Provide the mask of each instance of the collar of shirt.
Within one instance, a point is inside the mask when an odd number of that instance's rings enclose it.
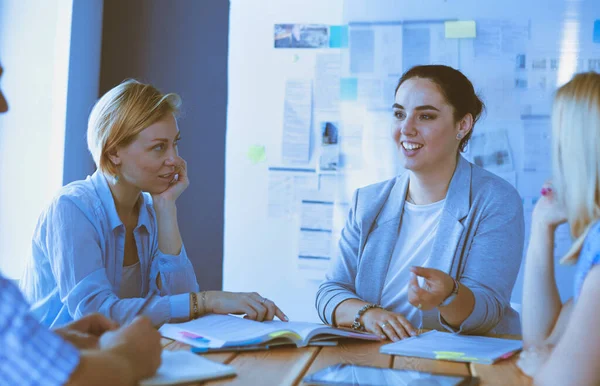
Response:
[[[90,177],[90,179],[99,197],[101,204],[105,209],[108,217],[111,229],[115,229],[123,224],[117,212],[114,200],[106,178],[103,173],[98,170]],[[152,205],[151,196],[147,193],[142,192],[140,199],[143,201],[140,208],[137,229],[143,226],[147,232],[150,232],[151,226],[150,228],[151,220],[149,214],[151,211],[148,205]]]

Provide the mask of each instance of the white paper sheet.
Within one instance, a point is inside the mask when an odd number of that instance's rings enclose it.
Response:
[[[403,32],[403,45],[402,49],[403,55],[403,73],[415,65],[429,64],[431,55],[430,51],[431,43],[431,37],[430,28],[426,26],[406,26]]]
[[[315,109],[326,110],[338,110],[340,101],[340,81],[342,61],[340,53],[328,54],[317,54],[316,58],[315,75],[315,101],[314,105]]]
[[[285,88],[284,115],[283,130],[282,157],[284,163],[307,163],[310,158],[310,140],[312,113],[312,86],[310,80],[287,80]]]
[[[350,72],[355,74],[360,73],[369,74],[374,72],[375,62],[375,34],[374,30],[368,27],[355,28],[351,27],[349,32],[350,38]]]
[[[519,22],[504,20],[491,20],[479,20],[477,23],[477,35],[474,41],[474,52],[476,57],[483,57],[498,56],[515,53],[524,50],[529,40],[529,24],[524,22]]]
[[[317,230],[305,229],[301,228],[299,234],[299,251],[298,255],[300,259],[329,260],[331,257],[331,252],[332,242],[331,238],[332,232],[325,230]]]
[[[273,167],[269,169],[269,189],[268,216],[274,218],[294,216],[297,212],[299,199],[304,191],[318,190],[318,175],[314,169],[297,169]]]
[[[551,124],[549,116],[523,116],[523,167],[525,171],[542,172],[549,175],[551,170]]]
[[[470,153],[473,159],[474,163],[493,172],[509,172],[514,170],[514,165],[511,152],[508,141],[507,133],[505,129],[483,132],[475,132],[470,141]]]
[[[333,215],[333,201],[322,201],[302,200],[301,205],[301,228],[311,230],[328,231],[332,231]]]

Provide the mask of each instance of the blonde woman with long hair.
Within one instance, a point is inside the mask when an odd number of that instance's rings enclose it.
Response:
[[[536,384],[545,385],[600,385],[600,368],[597,363],[600,356],[600,334],[597,330],[598,324],[597,312],[600,308],[600,209],[600,74],[594,73],[579,74],[558,90],[555,98],[552,117],[553,135],[553,181],[542,188],[542,196],[536,205],[532,217],[531,237],[526,259],[522,323],[524,344],[524,350],[518,364],[526,374],[533,376]],[[574,242],[571,248],[561,262],[577,264],[573,299],[562,305],[555,280],[553,255],[554,233],[557,225],[568,222]]]
[[[181,99],[175,94],[163,94],[151,85],[129,80],[108,91],[95,105],[90,115],[88,126],[88,147],[99,170],[85,180],[74,182],[64,187],[40,217],[32,241],[32,251],[21,287],[32,305],[32,312],[43,324],[52,327],[63,325],[90,313],[98,312],[120,324],[128,323],[139,313],[149,317],[155,327],[167,322],[187,321],[207,313],[242,314],[254,320],[288,319],[274,303],[256,293],[235,293],[219,291],[199,291],[198,284],[179,231],[176,201],[189,185],[186,162],[178,154],[178,144],[181,138],[176,119]],[[158,295],[146,300],[153,292]]]

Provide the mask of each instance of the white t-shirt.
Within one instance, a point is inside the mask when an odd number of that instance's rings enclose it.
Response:
[[[140,265],[139,261],[134,264],[129,266],[123,266],[121,285],[119,292],[119,298],[123,299],[128,298],[136,298],[141,296],[141,292],[142,282]]]
[[[415,328],[419,327],[421,316],[418,310],[408,302],[408,285],[410,277],[410,267],[415,266],[422,266],[427,267],[445,199],[428,205],[415,205],[405,201],[399,234],[392,256],[383,288],[381,302],[382,307],[405,316]]]

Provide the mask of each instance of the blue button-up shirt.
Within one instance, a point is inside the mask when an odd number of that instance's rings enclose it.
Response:
[[[574,301],[576,302],[580,295],[585,279],[592,268],[596,265],[600,264],[600,221],[591,227],[586,236],[585,240],[578,258],[574,281]]]
[[[67,382],[69,378],[79,363],[79,353],[76,348],[42,325],[30,315],[28,305],[16,286],[0,275],[0,385],[61,385]]]
[[[113,197],[104,175],[98,171],[86,179],[66,185],[40,217],[33,236],[31,254],[20,286],[32,306],[32,312],[45,326],[60,326],[89,313],[98,312],[122,325],[131,321],[143,306],[144,298],[121,299],[118,295],[122,276],[126,230],[117,213]],[[157,327],[165,322],[186,320],[189,315],[189,292],[199,291],[195,273],[183,246],[179,255],[166,255],[158,249],[158,227],[150,193],[142,193],[138,224],[134,231],[142,278],[140,296],[146,296],[150,290],[161,293],[143,311]],[[161,289],[157,289],[156,280],[158,274],[161,279]]]

